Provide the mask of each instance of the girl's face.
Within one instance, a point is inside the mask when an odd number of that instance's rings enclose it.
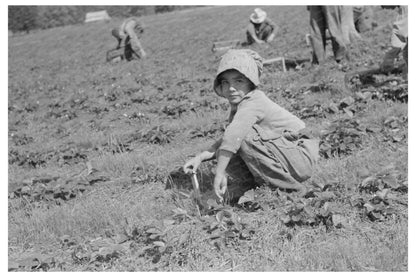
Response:
[[[251,81],[238,71],[233,69],[232,70],[228,70],[222,73],[219,77],[219,82],[221,89],[221,96],[228,99],[229,103],[233,105],[238,105],[246,94],[254,89],[254,86]]]

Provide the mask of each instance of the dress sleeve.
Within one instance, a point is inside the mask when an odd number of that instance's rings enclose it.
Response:
[[[259,122],[263,119],[265,114],[262,108],[262,105],[256,105],[256,102],[249,99],[247,99],[245,103],[241,103],[241,105],[236,112],[232,121],[226,129],[219,149],[228,151],[234,153],[238,151],[240,147],[242,142],[251,129],[254,124]]]
[[[218,140],[207,149],[207,151],[213,153],[217,151],[220,146],[222,142],[222,138]]]

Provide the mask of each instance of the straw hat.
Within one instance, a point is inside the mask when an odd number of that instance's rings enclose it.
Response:
[[[261,23],[266,19],[267,15],[267,13],[261,9],[260,8],[256,8],[252,14],[250,16],[250,21],[256,24],[260,24]]]
[[[216,77],[214,81],[214,90],[219,96],[220,85],[218,79],[219,75],[224,72],[231,69],[235,69],[241,73],[246,77],[257,87],[260,83],[259,81],[261,74],[263,70],[263,60],[261,56],[256,52],[252,50],[248,49],[231,49],[226,52],[223,56],[221,60],[218,68]]]

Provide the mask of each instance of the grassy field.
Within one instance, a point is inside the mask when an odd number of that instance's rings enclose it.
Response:
[[[248,6],[208,7],[142,17],[146,27],[142,42],[149,57],[141,61],[105,63],[105,53],[117,44],[109,32],[122,20],[56,28],[8,38],[8,95],[8,245],[9,271],[408,271],[408,265],[408,131],[407,83],[399,75],[377,76],[368,80],[344,84],[345,72],[378,64],[389,44],[393,11],[375,9],[376,28],[351,45],[350,62],[340,66],[331,60],[318,67],[306,63],[284,72],[278,63],[265,67],[261,89],[282,106],[301,117],[321,140],[321,156],[312,179],[307,182],[309,193],[301,199],[287,192],[261,188],[247,194],[244,203],[220,206],[211,203],[211,209],[199,211],[189,196],[190,179],[167,177],[192,155],[204,149],[220,136],[228,115],[228,104],[213,93],[212,85],[220,55],[211,51],[212,43],[219,40],[243,39],[248,16],[254,8]],[[265,59],[283,56],[290,58],[310,58],[310,50],[304,38],[308,30],[308,14],[304,6],[272,6],[264,8],[281,29],[275,41],[263,47],[252,46]]]

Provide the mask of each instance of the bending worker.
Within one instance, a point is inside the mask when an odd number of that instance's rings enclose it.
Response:
[[[119,28],[112,29],[112,34],[118,41],[117,50],[122,46],[127,46],[130,42],[133,57],[140,58],[145,58],[146,54],[139,40],[139,38],[144,31],[144,27],[140,20],[136,17],[130,17],[123,21]]]

